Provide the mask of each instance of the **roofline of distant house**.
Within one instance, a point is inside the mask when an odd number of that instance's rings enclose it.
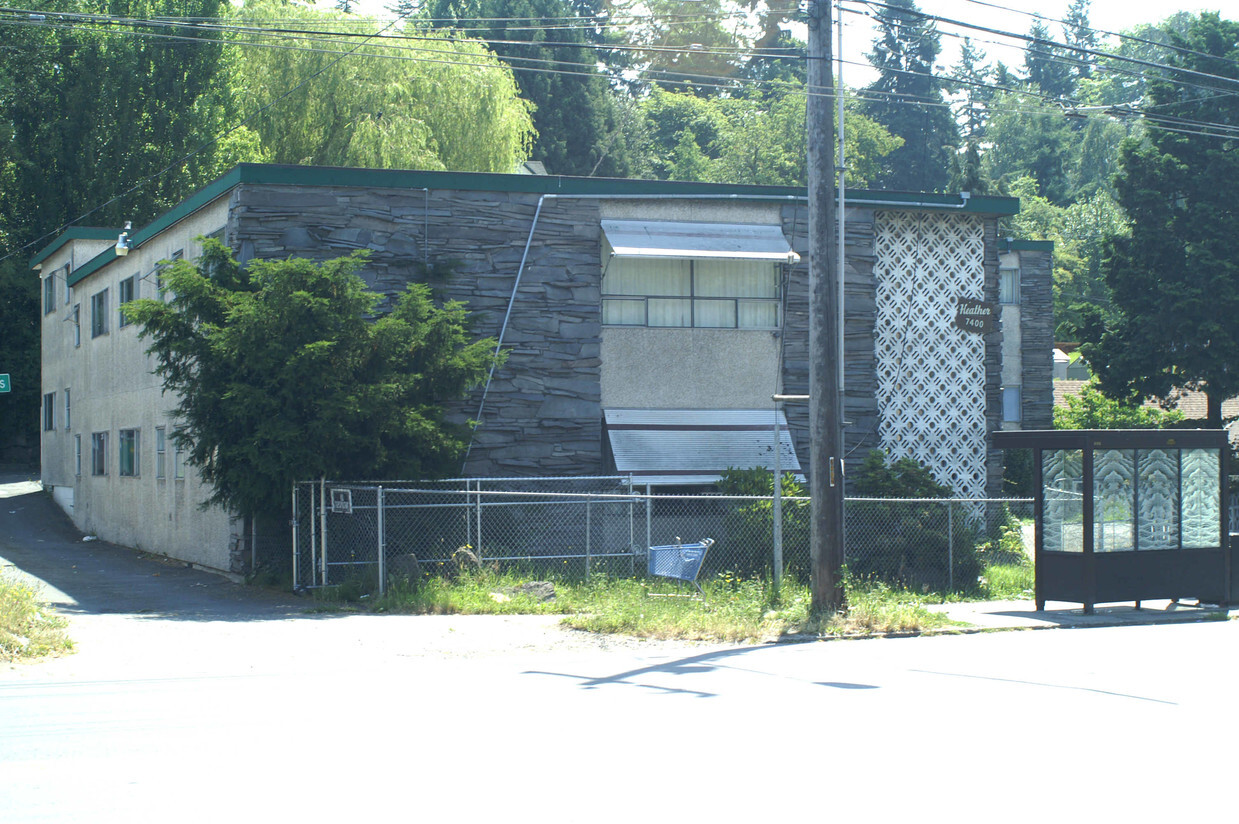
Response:
[[[236,187],[243,184],[405,189],[445,189],[557,195],[669,196],[730,195],[747,200],[795,200],[807,197],[802,187],[743,185],[693,182],[487,173],[376,169],[264,164],[240,164],[131,235],[128,246],[134,248],[209,204]],[[1018,213],[1019,198],[882,191],[855,189],[847,191],[847,199],[859,205],[882,205],[933,210],[942,209],[978,214],[1011,215]],[[75,284],[119,257],[110,247],[70,274],[69,285]],[[30,264],[34,267],[70,238],[62,236],[37,254]]]
[[[1004,251],[1023,251],[1054,252],[1054,241],[1048,240],[1020,240],[1009,238],[1005,238],[1000,242],[1005,246]]]

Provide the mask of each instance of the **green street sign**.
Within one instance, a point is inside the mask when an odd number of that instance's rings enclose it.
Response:
[[[7,393],[11,391],[11,385],[10,374],[6,373],[0,373],[0,393]]]

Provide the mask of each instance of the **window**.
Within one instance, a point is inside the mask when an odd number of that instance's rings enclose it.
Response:
[[[1009,386],[1002,388],[1003,422],[1021,422],[1021,386]]]
[[[139,475],[140,457],[140,431],[136,429],[120,429],[119,434],[119,457],[118,472],[121,477],[135,477]]]
[[[80,477],[82,473],[82,439],[80,434],[75,435],[75,477]]]
[[[105,289],[91,297],[91,335],[93,339],[108,332],[108,290]]]
[[[71,266],[67,264],[62,270],[65,283],[65,304],[67,305],[71,302],[73,289],[68,285],[69,281],[69,277],[71,274]]]
[[[124,304],[137,298],[136,289],[137,276],[135,275],[120,281],[118,292],[119,324],[120,329],[131,324],[123,308]]]
[[[71,429],[71,390],[67,387],[64,391],[65,404],[64,406],[65,428],[66,430]]]
[[[177,432],[174,430],[173,437],[174,452],[173,457],[173,475],[175,480],[183,480],[185,476],[184,471],[184,463],[182,446],[177,437]]]
[[[603,324],[634,326],[763,329],[776,329],[779,325],[779,266],[768,261],[704,259],[658,259],[614,256],[609,262],[603,281]]]
[[[80,308],[80,304],[74,304],[71,315],[73,328],[74,344],[75,347],[80,347],[81,343]]]
[[[106,462],[107,448],[107,432],[99,432],[91,434],[91,442],[92,452],[91,456],[93,476],[103,476],[107,474],[107,466]]]
[[[155,470],[155,477],[163,480],[166,476],[165,468],[166,454],[166,431],[165,427],[156,427],[155,432],[156,441]]]
[[[52,431],[54,427],[55,392],[43,394],[43,427],[44,431]]]
[[[44,315],[49,314],[55,310],[55,273],[50,273],[43,279],[44,295]]]
[[[1000,303],[1005,304],[1020,304],[1020,268],[999,268],[1000,288]]]

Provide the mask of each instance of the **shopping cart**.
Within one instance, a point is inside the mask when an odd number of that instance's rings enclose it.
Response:
[[[648,571],[650,575],[675,579],[693,584],[704,599],[704,593],[696,580],[708,550],[716,541],[707,537],[696,543],[682,544],[677,537],[677,544],[662,546],[650,546],[648,552]]]

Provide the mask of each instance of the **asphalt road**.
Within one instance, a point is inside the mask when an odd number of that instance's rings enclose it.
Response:
[[[249,591],[194,570],[153,562],[123,550],[77,542],[35,496],[0,500],[0,556],[53,584],[72,620],[80,651],[66,658],[0,670],[0,822],[453,820],[468,821],[897,821],[1170,820],[1184,817],[1233,820],[1237,622],[1034,631],[926,638],[757,646],[650,645],[567,633],[545,619],[308,615],[303,601]]]

